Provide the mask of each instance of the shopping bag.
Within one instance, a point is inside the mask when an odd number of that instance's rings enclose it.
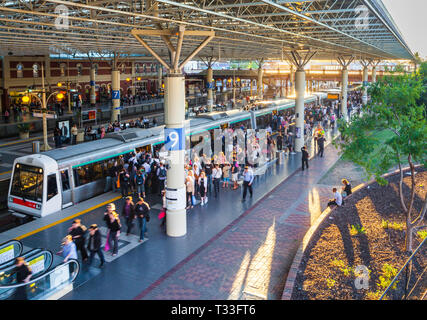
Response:
[[[121,188],[120,187],[120,180],[118,177],[117,181],[116,186],[117,184],[117,189]]]
[[[110,249],[109,240],[110,232],[108,231],[106,242],[104,249],[104,251],[108,252]]]
[[[161,211],[158,216],[159,221],[160,220],[162,219],[166,216],[166,212],[165,211]]]
[[[193,206],[196,205],[196,198],[193,194],[191,198],[192,204]]]

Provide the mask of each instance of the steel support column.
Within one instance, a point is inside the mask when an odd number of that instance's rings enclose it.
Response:
[[[295,151],[301,152],[301,149],[304,145],[304,108],[305,86],[305,71],[303,67],[302,68],[298,68],[295,74],[295,82],[296,104],[296,111],[295,117],[296,121],[295,142]]]
[[[112,73],[112,102],[111,118],[111,122],[118,121],[120,121],[120,71],[118,70],[113,70]]]
[[[95,80],[95,71],[96,71],[94,67],[92,66],[90,70],[90,103],[91,105],[95,105],[96,103],[96,97]]]

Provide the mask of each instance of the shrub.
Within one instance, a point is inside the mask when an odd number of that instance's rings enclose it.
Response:
[[[351,225],[350,235],[351,234],[353,236],[361,234],[365,234],[366,232],[365,228],[360,226],[360,225],[356,224],[358,225]]]
[[[334,279],[328,278],[329,279],[326,279],[327,286],[330,290],[333,286],[334,288],[334,286],[336,282]]]
[[[398,271],[398,270],[391,265],[387,263],[385,263],[382,268],[381,276],[379,278],[380,282],[377,283],[378,286],[384,289],[386,289],[391,283],[393,279],[396,275]],[[391,288],[392,289],[396,289],[398,281],[396,281]]]
[[[427,230],[423,231],[418,231],[417,234],[421,239],[422,240],[424,240],[427,236]]]

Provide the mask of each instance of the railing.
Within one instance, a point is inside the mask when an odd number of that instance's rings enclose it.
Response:
[[[73,259],[71,259],[66,262],[60,264],[53,269],[42,274],[26,283],[22,283],[0,287],[0,288],[6,292],[2,295],[8,299],[14,299],[14,294],[17,289],[24,287],[26,292],[26,296],[28,300],[42,300],[47,299],[57,292],[73,283],[80,271],[80,265],[78,261]]]
[[[427,242],[427,236],[411,255],[383,293],[379,299],[382,300],[387,296],[394,300],[407,300],[414,296],[417,289],[422,289],[419,286],[425,278],[427,269],[426,261],[427,257],[426,253],[427,247],[425,245]]]

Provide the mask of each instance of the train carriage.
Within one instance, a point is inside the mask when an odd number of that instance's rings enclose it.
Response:
[[[136,148],[145,148],[149,150],[161,147],[164,143],[164,125],[149,129],[127,129],[120,132],[110,133],[103,139],[52,150],[38,154],[29,155],[15,159],[8,194],[8,206],[10,211],[38,217],[43,217],[75,204],[91,198],[103,193],[107,173],[109,168],[118,157],[135,151]],[[295,100],[284,99],[277,101],[271,101],[253,111],[234,110],[204,114],[186,121],[185,125],[187,138],[191,140],[191,135],[196,138],[193,142],[197,142],[197,135],[208,130],[212,135],[214,129],[231,126],[235,127],[243,124],[247,128],[253,128],[254,120],[258,127],[265,127],[274,111],[278,113],[295,108]],[[305,99],[306,103],[318,102],[319,96],[311,96]],[[326,97],[325,93],[322,97]]]

